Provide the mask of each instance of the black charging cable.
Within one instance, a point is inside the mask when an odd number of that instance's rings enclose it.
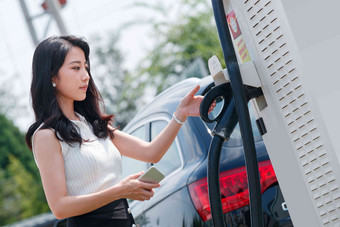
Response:
[[[224,226],[225,221],[221,201],[221,196],[216,196],[220,194],[219,172],[220,166],[220,157],[222,146],[224,142],[229,140],[231,134],[236,126],[238,122],[238,118],[232,96],[231,88],[229,83],[225,83],[214,87],[209,91],[205,95],[203,100],[200,106],[200,110],[201,118],[205,121],[209,123],[216,121],[217,122],[212,132],[213,138],[209,148],[207,173],[208,177],[208,191],[214,226]],[[211,104],[216,98],[223,98],[224,104],[219,114],[216,118],[212,119],[208,118],[208,111]]]
[[[225,83],[214,87],[206,93],[200,107],[201,118],[208,123],[217,122],[211,133],[213,138],[209,148],[207,173],[208,177],[208,191],[210,204],[214,226],[224,226],[225,221],[221,201],[221,196],[216,195],[221,195],[220,190],[219,176],[220,164],[220,156],[222,148],[224,142],[228,141],[239,120],[236,111],[230,83]],[[210,119],[208,111],[213,101],[222,98],[224,102],[222,109],[216,118]],[[246,93],[247,102],[251,99],[261,96],[262,92],[261,88],[257,88],[246,86],[244,86]]]

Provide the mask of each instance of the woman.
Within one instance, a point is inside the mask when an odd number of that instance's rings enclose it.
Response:
[[[38,45],[33,56],[31,94],[33,108],[35,115],[35,121],[29,129],[26,135],[26,142],[33,152],[35,160],[39,169],[45,194],[50,208],[54,215],[59,219],[67,218],[68,226],[132,226],[133,218],[127,211],[127,205],[126,198],[143,201],[151,198],[154,194],[153,189],[160,186],[159,184],[142,182],[137,179],[142,173],[136,173],[121,180],[121,155],[147,162],[155,163],[159,161],[171,145],[181,126],[188,116],[199,116],[199,106],[202,100],[202,96],[194,96],[200,86],[195,87],[187,96],[183,98],[167,127],[151,142],[146,142],[115,129],[109,124],[113,116],[103,114],[100,109],[101,97],[96,87],[90,72],[89,51],[89,46],[84,40],[73,36],[49,37]]]

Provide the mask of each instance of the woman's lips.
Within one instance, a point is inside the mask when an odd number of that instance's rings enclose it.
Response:
[[[87,90],[88,86],[86,85],[79,88],[82,90]]]

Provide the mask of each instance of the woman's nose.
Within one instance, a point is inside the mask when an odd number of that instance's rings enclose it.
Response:
[[[82,78],[85,82],[86,81],[90,79],[90,77],[88,72],[85,68],[83,71]]]

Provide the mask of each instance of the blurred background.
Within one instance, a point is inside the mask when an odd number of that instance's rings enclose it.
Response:
[[[155,95],[176,82],[189,77],[202,77],[208,75],[207,60],[214,54],[223,59],[209,0],[138,0],[96,0],[0,0],[0,226],[7,225],[49,211],[42,188],[39,175],[32,154],[25,144],[24,135],[34,120],[33,112],[30,106],[29,92],[31,79],[31,62],[35,46],[47,37],[55,35],[70,34],[83,37],[88,41],[91,48],[91,69],[92,75],[104,99],[106,112],[115,115],[115,125],[123,128],[140,108],[150,101]]]

